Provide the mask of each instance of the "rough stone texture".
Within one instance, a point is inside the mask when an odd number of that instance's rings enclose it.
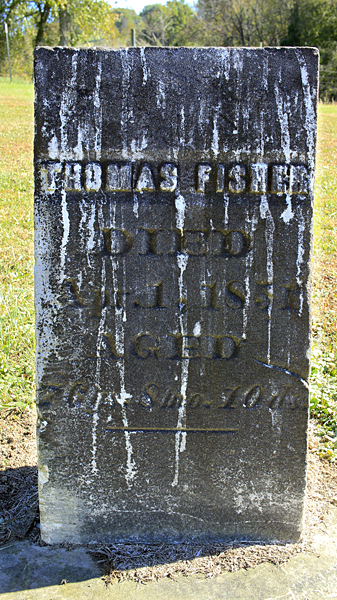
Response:
[[[39,471],[42,539],[48,542],[214,540],[234,537],[267,540],[299,540],[305,488],[310,328],[310,258],[315,150],[318,52],[314,49],[137,48],[114,51],[39,48],[36,52],[36,127],[35,150],[36,280]]]

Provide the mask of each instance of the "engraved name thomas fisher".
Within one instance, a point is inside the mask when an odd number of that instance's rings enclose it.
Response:
[[[171,163],[165,163],[159,166],[146,164],[136,165],[130,162],[126,163],[116,163],[112,162],[103,164],[92,162],[85,164],[77,162],[63,162],[48,161],[40,163],[40,174],[43,192],[47,194],[51,194],[61,187],[69,192],[96,192],[100,191],[109,192],[174,192],[179,184],[179,167]],[[298,194],[309,194],[310,182],[307,166],[302,164],[278,164],[256,163],[248,165],[239,163],[223,164],[215,164],[201,163],[194,166],[191,176],[193,183],[191,190],[202,194],[206,192],[206,186],[211,191],[218,193],[228,192],[233,193],[241,193],[246,192],[256,194],[274,193],[279,194],[289,193]]]

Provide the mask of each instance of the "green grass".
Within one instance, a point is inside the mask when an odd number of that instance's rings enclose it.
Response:
[[[33,252],[33,170],[32,166],[33,134],[33,84],[0,78],[0,323],[0,408],[25,407],[34,401]],[[321,441],[319,451],[322,457],[337,460],[337,375],[336,346],[337,322],[337,105],[319,105],[319,136],[317,166],[314,235],[313,347],[311,390],[311,414],[318,422]]]
[[[0,78],[0,268],[0,399],[2,407],[24,407],[34,401],[34,331],[33,288],[33,172],[32,161],[33,139],[33,85],[23,82],[13,81],[11,85],[7,80]]]
[[[337,105],[324,105],[320,104],[319,109],[317,167],[315,194],[314,246],[313,330],[313,341],[311,383],[311,416],[317,420],[321,439],[319,451],[320,455],[333,461],[337,460],[337,347],[336,343],[337,325]]]

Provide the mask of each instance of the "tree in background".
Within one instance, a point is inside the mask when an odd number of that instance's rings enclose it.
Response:
[[[60,45],[83,46],[91,46],[95,45],[106,46],[113,46],[118,32],[116,26],[117,15],[114,12],[110,4],[104,0],[68,0],[67,2],[63,1],[59,8],[60,38]]]
[[[60,36],[59,45],[62,46],[68,46],[68,41],[69,32],[71,25],[71,21],[70,14],[68,10],[68,2],[61,3],[58,7],[59,31],[59,38]]]
[[[154,46],[169,46],[194,45],[198,34],[199,24],[197,15],[184,0],[169,0],[166,5],[156,4],[146,6],[140,14],[141,19],[137,35],[137,39],[140,44]]]
[[[287,34],[282,40],[282,45],[294,46],[299,45],[314,46],[324,48],[337,41],[337,0],[295,0],[293,3],[288,24]]]
[[[282,38],[286,36],[292,4],[289,0],[197,0],[197,12],[205,24],[203,41],[205,45],[244,46],[274,45],[279,45]]]
[[[106,0],[11,0],[10,3],[0,0],[0,24],[2,34],[4,30],[3,24],[5,20],[9,26],[11,51],[14,73],[20,76],[32,76],[32,49],[38,45],[52,45],[90,46],[94,45],[107,46],[113,46],[118,34],[116,26],[117,15]],[[6,67],[6,51],[4,35],[0,39],[0,63],[2,73]]]
[[[317,46],[320,50],[320,58],[321,62],[320,71],[320,98],[328,100],[337,99],[337,0],[295,0],[292,7],[288,27],[287,34],[282,41],[282,45],[295,46]]]
[[[186,46],[197,45],[199,37],[200,22],[194,10],[183,0],[168,0],[166,6],[170,16],[170,21],[167,31],[168,46]]]
[[[22,15],[24,11],[28,11],[29,7],[29,2],[23,2],[23,0],[0,0],[0,72],[8,74],[6,43],[4,27],[4,23],[7,23],[9,31],[12,70],[15,75],[24,76],[31,74],[32,68],[32,39],[36,39],[36,31],[32,32],[27,30],[27,28],[23,26]]]
[[[53,6],[51,2],[36,2],[37,7],[36,16],[36,30],[37,28],[35,39],[35,45],[40,45],[43,43],[45,27],[51,14]]]
[[[122,8],[116,8],[112,10],[116,16],[116,20],[115,24],[117,29],[117,33],[115,41],[115,46],[128,46],[130,43],[131,33],[131,29],[137,29],[141,21],[141,17],[132,9]]]
[[[155,4],[151,5],[147,5],[140,14],[141,20],[137,34],[137,39],[140,45],[161,46],[168,45],[166,42],[166,33],[169,23],[169,14],[166,6],[159,4]]]

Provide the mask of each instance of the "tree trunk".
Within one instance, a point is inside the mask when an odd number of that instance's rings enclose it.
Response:
[[[47,21],[51,11],[51,7],[48,3],[44,3],[43,10],[41,5],[39,5],[39,16],[37,24],[37,33],[35,39],[35,46],[42,44],[44,36],[44,31],[45,25]]]
[[[62,46],[67,46],[68,44],[68,33],[69,15],[67,9],[67,7],[63,8],[59,8],[59,30],[60,40],[59,45]]]

